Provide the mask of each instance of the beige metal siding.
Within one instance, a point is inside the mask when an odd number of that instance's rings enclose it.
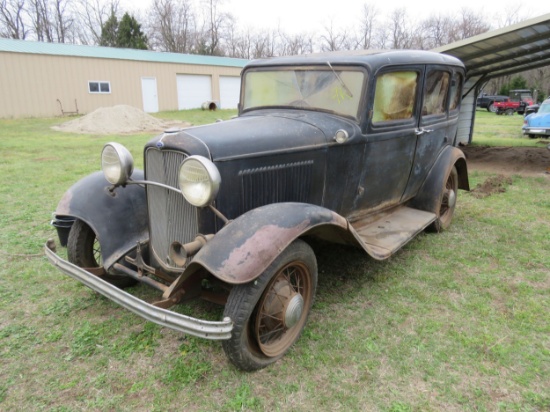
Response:
[[[127,104],[143,109],[141,83],[141,77],[155,77],[157,81],[159,104],[159,111],[177,110],[177,93],[176,74],[207,74],[212,76],[212,88],[213,100],[219,100],[219,75],[240,75],[241,68],[230,67],[147,62],[29,54],[4,52],[0,54],[0,88],[2,96],[0,100],[0,118],[17,117],[34,117],[57,116],[61,114],[58,99],[62,102],[64,111],[75,111],[75,98],[80,113],[88,113],[100,107]],[[92,94],[88,92],[88,81],[109,81],[111,89],[111,94]]]

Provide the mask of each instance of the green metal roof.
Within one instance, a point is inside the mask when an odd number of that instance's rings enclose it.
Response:
[[[127,60],[166,63],[235,67],[244,67],[249,60],[224,57],[208,56],[142,50],[68,44],[6,39],[0,37],[0,52],[52,55],[72,57],[83,57],[107,59]]]

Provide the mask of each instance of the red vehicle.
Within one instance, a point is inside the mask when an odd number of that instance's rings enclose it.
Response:
[[[508,115],[512,115],[516,112],[520,114],[524,114],[526,107],[534,103],[533,99],[531,95],[531,91],[527,89],[519,89],[510,91],[510,96],[502,101],[493,103],[496,108],[496,114],[500,115],[504,114]]]

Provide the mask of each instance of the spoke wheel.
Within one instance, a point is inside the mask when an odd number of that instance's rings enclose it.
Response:
[[[100,243],[95,233],[88,224],[79,219],[76,219],[69,233],[67,245],[67,253],[69,262],[86,269],[97,269],[102,268],[102,256]],[[106,273],[100,276],[104,280],[114,285],[122,288],[133,285],[137,282],[128,276],[120,275],[114,275]]]
[[[260,351],[267,356],[274,357],[281,355],[289,348],[296,339],[301,330],[306,319],[303,315],[305,303],[311,300],[311,280],[306,267],[300,262],[296,261],[289,264],[277,273],[267,286],[257,306],[256,322],[254,326],[255,340],[258,344]]]
[[[284,250],[266,270],[254,281],[248,284],[235,286],[231,291],[223,316],[228,316],[235,322],[231,339],[222,343],[224,350],[231,362],[241,369],[250,371],[262,368],[281,358],[299,338],[306,323],[313,302],[317,281],[317,268],[314,253],[306,243],[300,240],[296,240]]]
[[[458,174],[456,168],[453,166],[448,175],[444,185],[439,195],[439,206],[437,211],[436,209],[437,218],[429,228],[433,231],[440,232],[450,226],[456,205],[458,189]]]

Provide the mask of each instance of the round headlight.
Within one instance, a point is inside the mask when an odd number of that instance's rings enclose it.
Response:
[[[209,205],[213,201],[217,194],[221,183],[221,178],[217,167],[209,160],[201,156],[190,156],[182,162],[179,172],[179,185],[185,199],[193,206],[202,207]]]
[[[102,150],[101,159],[102,170],[108,182],[114,185],[120,185],[125,183],[130,177],[133,171],[133,158],[129,151],[123,146],[117,143],[112,142],[106,144]]]

